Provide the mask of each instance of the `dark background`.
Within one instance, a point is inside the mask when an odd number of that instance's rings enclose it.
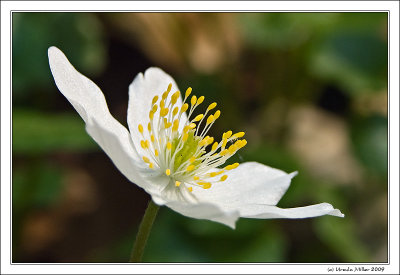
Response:
[[[236,158],[240,161],[256,161],[290,172],[299,171],[278,207],[294,207],[323,202],[330,202],[347,216],[343,219],[328,216],[303,220],[260,220],[240,219],[235,230],[214,222],[191,219],[162,207],[156,220],[144,257],[146,262],[387,262],[387,156],[388,152],[387,133],[387,13],[13,13],[13,85],[12,234],[12,262],[126,262],[149,196],[119,173],[105,153],[86,134],[83,122],[65,98],[58,92],[48,67],[47,48],[53,45],[61,49],[77,69],[95,81],[105,94],[111,113],[125,125],[128,100],[128,86],[136,74],[151,66],[157,66],[173,75],[182,91],[191,85],[195,94],[206,96],[206,103],[217,102],[223,114],[210,132],[218,137],[225,131],[245,131],[248,144]]]

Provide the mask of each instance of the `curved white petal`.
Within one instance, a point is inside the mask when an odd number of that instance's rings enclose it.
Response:
[[[218,202],[218,204],[226,205],[230,208],[233,208],[248,204],[257,204],[276,205],[288,188],[292,178],[298,173],[296,172],[289,174],[277,169],[255,162],[247,162],[242,164],[237,168],[227,172],[228,177],[227,181],[215,183],[210,189],[205,189],[197,188],[194,193],[201,201]]]
[[[341,217],[345,217],[344,216],[339,209],[334,209],[332,205],[328,203],[321,203],[319,204],[301,207],[291,208],[285,209],[274,206],[266,205],[260,205],[254,204],[245,206],[240,209],[240,217],[251,218],[265,219],[280,218],[295,219],[308,218],[320,216],[325,215],[329,215]]]
[[[56,84],[60,91],[69,101],[77,111],[86,123],[86,129],[90,136],[95,140],[111,159],[115,165],[129,180],[146,189],[152,189],[150,184],[143,179],[141,172],[137,167],[139,163],[136,150],[132,144],[128,130],[123,126],[110,114],[102,91],[89,79],[77,71],[70,63],[64,54],[57,47],[50,47],[48,50],[49,64]]]
[[[208,203],[189,203],[174,201],[176,202],[171,202],[165,204],[175,211],[179,213],[188,217],[199,219],[205,219],[221,223],[226,225],[234,229],[236,221],[239,217],[239,211],[225,211],[218,206],[214,204]]]
[[[167,89],[169,84],[172,83],[172,87],[165,103],[169,104],[171,95],[179,90],[177,85],[172,77],[167,74],[159,68],[152,67],[146,70],[144,74],[140,73],[137,75],[129,87],[129,99],[127,117],[128,126],[137,149],[140,153],[141,149],[140,145],[141,135],[138,130],[138,124],[142,124],[145,130],[149,121],[149,112],[151,109],[152,98],[157,95],[160,101],[161,96]],[[184,112],[180,121],[180,130],[182,129],[187,120],[187,116]],[[153,122],[154,124],[154,128],[158,127],[159,111],[154,116]],[[182,99],[180,96],[174,107],[182,107]]]

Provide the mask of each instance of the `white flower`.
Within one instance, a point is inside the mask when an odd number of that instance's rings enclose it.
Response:
[[[205,134],[220,115],[220,111],[215,111],[216,103],[210,104],[204,114],[192,118],[192,111],[203,102],[204,97],[189,96],[192,88],[186,89],[184,104],[174,80],[159,68],[150,68],[143,74],[139,73],[129,87],[128,123],[129,131],[110,114],[102,91],[90,80],[75,70],[61,51],[53,46],[48,51],[50,67],[57,86],[61,92],[71,103],[86,123],[86,129],[89,134],[109,156],[119,170],[131,181],[149,193],[156,204],[165,205],[186,216],[199,219],[206,219],[222,223],[234,228],[236,220],[240,217],[265,219],[274,218],[306,218],[324,215],[344,216],[341,212],[327,203],[295,208],[283,209],[275,206],[289,186],[291,180],[297,173],[288,174],[282,171],[254,162],[228,165],[221,169],[216,168],[224,164],[226,160],[247,143],[243,138],[244,132],[234,134],[230,131],[224,133],[220,142]]]

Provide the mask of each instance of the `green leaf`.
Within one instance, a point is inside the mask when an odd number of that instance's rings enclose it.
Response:
[[[89,136],[84,129],[84,124],[77,114],[48,114],[36,111],[18,110],[13,110],[12,133],[12,146],[13,154],[42,154],[57,151],[91,151],[98,150],[98,146]]]

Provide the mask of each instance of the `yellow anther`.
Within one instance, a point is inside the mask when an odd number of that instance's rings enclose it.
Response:
[[[159,105],[153,105],[152,109],[150,110],[153,111],[155,114],[157,112],[158,106]]]
[[[205,189],[209,189],[211,187],[211,183],[209,182],[203,182],[198,184],[202,185],[202,188]]]
[[[143,161],[147,163],[150,163],[149,157],[148,159],[146,156],[143,156]]]
[[[217,106],[217,103],[215,102],[211,104],[210,104],[207,109],[207,111],[209,111],[213,109]]]
[[[154,112],[151,110],[149,113],[149,119],[152,120],[153,120],[154,116]],[[155,104],[155,106],[156,106],[156,105]]]
[[[167,145],[167,149],[170,150],[171,150],[172,146],[171,142],[168,142]]]
[[[159,153],[157,149],[155,149],[154,153],[156,157],[157,155],[158,157]]]
[[[165,100],[168,96],[168,95],[171,90],[171,86],[169,84],[167,91],[165,91],[162,95],[162,99]]]
[[[219,155],[222,156],[224,156],[229,152],[228,149],[224,149],[226,150],[222,150]]]
[[[164,124],[164,128],[167,129],[171,127],[172,125],[173,124],[169,122],[165,122]]]
[[[153,134],[149,137],[151,138],[151,142],[154,143],[155,142],[155,138]]]
[[[187,88],[187,89],[185,93],[185,98],[186,98],[191,94],[192,90],[192,88],[191,87]]]
[[[141,147],[144,149],[147,149],[148,147],[148,142],[144,141],[146,140],[141,140],[140,145],[141,143]]]
[[[183,104],[181,108],[180,113],[182,113],[186,112],[189,106],[186,102],[185,104]]]
[[[219,118],[219,117],[221,113],[221,111],[219,110],[217,110],[214,115],[214,121]]]
[[[213,172],[209,173],[210,178],[211,177],[214,177],[223,173],[224,173],[224,170],[220,170],[219,172]]]
[[[199,177],[198,176],[194,176],[193,179],[195,180],[199,180]]]
[[[212,147],[212,151],[218,150],[217,149],[219,144],[217,143],[219,142],[214,142],[213,146]]]
[[[231,170],[237,168],[239,165],[239,163],[234,163],[234,164],[226,166],[224,169],[227,170]]]
[[[231,137],[232,133],[232,131],[227,131],[229,132],[225,132],[223,135],[223,139],[227,139]]]
[[[158,100],[158,96],[157,95],[153,97],[152,101],[152,105],[154,105]]]
[[[204,100],[205,98],[206,97],[202,96],[198,98],[197,101],[197,105],[201,104]]]
[[[196,161],[196,158],[193,156],[189,159],[190,163],[192,163]]]
[[[191,99],[191,105],[195,105],[197,101],[197,98],[194,94]]]
[[[220,179],[221,182],[225,181],[228,177],[228,175],[223,175]]]
[[[173,113],[172,113],[174,117],[178,112],[179,110],[179,107],[175,107],[173,110]]]
[[[166,174],[168,177],[171,173],[170,169],[166,169],[165,174],[166,172]]]
[[[215,116],[211,115],[207,118],[207,124],[206,122],[207,125],[212,123],[213,121],[214,123],[214,117]]]
[[[143,134],[143,127],[140,123],[138,126],[138,129],[141,134],[142,132]]]
[[[217,174],[217,172],[211,172],[210,174],[209,172],[209,177],[215,177]]]
[[[240,138],[244,136],[245,134],[245,132],[237,132],[239,133],[235,133],[232,137],[234,139]]]
[[[175,132],[178,130],[179,126],[179,120],[177,119],[175,119],[173,123],[173,126],[172,131]]]
[[[213,143],[214,139],[213,137],[209,137],[207,141],[207,145],[209,145]]]
[[[149,148],[150,144],[151,143],[147,140],[145,140],[146,149],[147,148]]]
[[[151,123],[149,122],[147,127],[149,132],[151,132]]]
[[[162,110],[165,106],[165,100],[161,100],[160,103],[160,107]]]
[[[195,167],[195,165],[189,165],[186,169],[188,172],[193,171]]]
[[[236,144],[237,143],[233,144],[228,148],[228,150],[230,154],[234,154],[237,150],[238,149]]]
[[[149,168],[152,169],[154,168],[154,164],[153,163],[149,163]]]
[[[176,187],[178,187],[182,184],[181,183],[180,181],[176,181],[175,184]]]
[[[174,105],[177,101],[180,95],[180,92],[178,91],[174,93],[171,98],[171,104]]]
[[[196,124],[194,123],[190,123],[189,125],[189,129],[194,129],[196,126]]]
[[[188,191],[191,192],[193,191],[193,188],[192,187],[188,187]]]
[[[169,111],[169,109],[167,108],[162,108],[160,111],[160,116],[163,117],[167,115]]]
[[[192,121],[195,122],[199,121],[205,116],[202,114],[197,115]]]
[[[199,143],[199,146],[203,146],[207,145],[208,137],[207,135],[206,137],[202,139]]]
[[[188,133],[184,133],[182,137],[182,141],[185,142],[187,141],[185,140],[187,140],[189,136]]]

